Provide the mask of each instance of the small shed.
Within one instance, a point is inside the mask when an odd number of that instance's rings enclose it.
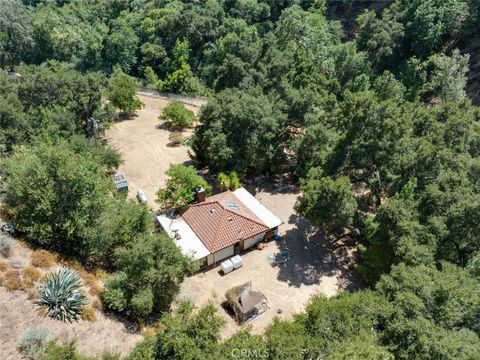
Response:
[[[264,294],[259,291],[252,290],[251,280],[243,285],[237,286],[227,291],[225,295],[229,304],[232,308],[235,314],[236,320],[239,324],[242,324],[251,321],[266,311],[268,308],[267,300]]]
[[[116,188],[118,192],[122,192],[123,191],[128,192],[128,182],[124,175],[121,173],[116,173],[111,177],[113,177],[114,183]]]

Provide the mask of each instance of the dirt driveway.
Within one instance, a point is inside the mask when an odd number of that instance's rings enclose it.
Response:
[[[182,145],[176,147],[168,146],[170,131],[162,127],[156,127],[161,123],[158,119],[161,109],[167,105],[169,101],[167,98],[138,94],[139,98],[146,106],[139,111],[137,116],[130,120],[126,120],[114,123],[106,132],[106,140],[109,145],[119,150],[124,161],[118,171],[125,175],[129,183],[129,197],[134,198],[138,189],[142,189],[145,193],[148,201],[154,210],[159,206],[154,201],[157,190],[163,185],[166,178],[165,172],[171,163],[183,163],[189,161],[188,148]],[[183,134],[185,138],[192,134],[193,129],[187,129]],[[188,105],[189,109],[197,113],[200,108]]]
[[[332,297],[341,289],[355,290],[362,284],[353,266],[356,255],[355,247],[345,245],[334,247],[304,219],[296,214],[294,206],[300,193],[294,188],[285,188],[279,191],[271,188],[254,189],[250,187],[249,189],[255,197],[279,217],[284,222],[279,231],[286,241],[291,254],[291,260],[287,263],[271,267],[268,256],[279,253],[279,247],[275,241],[270,242],[264,250],[254,250],[242,255],[244,266],[224,276],[219,273],[219,267],[193,276],[184,281],[179,298],[189,300],[198,306],[202,306],[212,300],[218,309],[221,316],[227,321],[222,333],[223,337],[229,337],[240,328],[221,306],[225,299],[224,294],[229,288],[251,281],[253,289],[263,291],[271,308],[251,323],[253,332],[258,334],[272,321],[273,317],[289,318],[293,314],[302,311],[312,295],[319,293]],[[280,309],[281,313],[276,312]]]

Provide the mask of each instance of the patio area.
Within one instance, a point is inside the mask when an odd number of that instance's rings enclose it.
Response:
[[[303,310],[313,294],[320,293],[331,297],[341,289],[356,290],[362,283],[353,267],[356,256],[356,247],[337,241],[334,246],[320,233],[310,226],[309,222],[296,214],[294,207],[299,195],[298,190],[289,188],[279,192],[271,188],[249,189],[258,200],[283,220],[284,224],[280,226],[280,233],[290,252],[291,257],[289,261],[272,267],[270,258],[279,255],[281,247],[281,242],[271,240],[263,250],[254,249],[242,255],[243,266],[226,275],[221,274],[220,266],[192,276],[184,281],[178,299],[190,300],[197,306],[202,306],[212,301],[218,309],[218,314],[227,321],[222,333],[225,337],[230,336],[240,328],[231,315],[226,312],[222,305],[225,300],[225,292],[231,288],[251,281],[253,289],[263,292],[268,301],[269,309],[251,323],[253,333],[260,333],[275,317],[288,318],[293,314]]]

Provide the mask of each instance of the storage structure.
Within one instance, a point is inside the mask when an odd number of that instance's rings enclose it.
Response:
[[[128,182],[124,175],[121,173],[117,173],[112,176],[116,188],[118,192],[123,192],[123,191],[127,192],[128,190]]]
[[[242,285],[234,287],[226,292],[225,296],[229,304],[234,311],[236,320],[240,324],[244,324],[253,320],[269,309],[266,297],[262,292],[253,290],[251,282],[250,281]]]

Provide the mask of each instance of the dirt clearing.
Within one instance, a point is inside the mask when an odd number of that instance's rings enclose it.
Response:
[[[154,200],[156,191],[164,184],[166,178],[165,172],[171,164],[184,163],[190,160],[188,153],[188,147],[183,145],[171,146],[169,138],[171,132],[163,126],[157,126],[162,123],[158,118],[161,110],[171,101],[167,98],[142,94],[137,95],[146,106],[139,111],[137,116],[129,120],[120,121],[113,124],[106,132],[106,139],[108,144],[120,151],[124,163],[119,167],[118,172],[123,173],[129,182],[129,197],[134,198],[138,189],[142,189],[147,197],[148,202],[155,211],[158,207]],[[193,133],[193,129],[188,129],[183,132],[183,138],[188,138]],[[198,114],[199,107],[185,105],[189,109]]]

